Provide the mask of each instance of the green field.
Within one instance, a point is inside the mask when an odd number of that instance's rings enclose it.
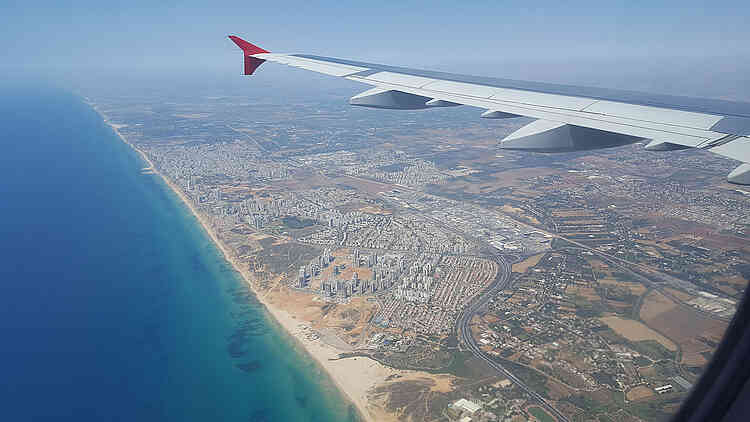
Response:
[[[530,412],[535,418],[541,422],[554,422],[557,420],[554,418],[541,408],[536,406],[528,407],[529,414]]]

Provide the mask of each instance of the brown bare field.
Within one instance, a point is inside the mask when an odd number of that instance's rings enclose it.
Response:
[[[643,321],[646,321],[647,324],[657,316],[678,306],[676,303],[659,292],[655,290],[646,295],[640,310],[640,316]]]
[[[447,374],[434,374],[434,375],[421,372],[407,372],[397,379],[399,382],[408,381],[420,381],[425,383],[430,386],[430,391],[434,392],[445,393],[453,391],[453,384],[456,380],[455,376]]]
[[[499,321],[500,321],[500,319],[497,315],[489,313],[483,316],[482,319],[486,324],[493,324]]]
[[[608,274],[611,274],[611,270],[608,264],[605,262],[599,259],[591,257],[586,257],[586,261],[590,264],[593,269],[598,271],[605,272]]]
[[[638,372],[640,373],[642,377],[647,378],[649,378],[657,376],[657,372],[656,368],[653,367],[655,366],[647,366],[649,367],[644,367],[638,368]]]
[[[654,396],[653,390],[645,386],[638,386],[633,388],[626,393],[627,400],[633,401],[645,399]]]
[[[696,339],[692,339],[685,342],[681,343],[682,351],[682,356],[681,363],[690,366],[702,366],[708,363],[708,361],[701,353],[703,352],[712,351],[712,348]]]
[[[611,328],[618,334],[632,341],[653,340],[657,341],[668,350],[673,351],[677,351],[677,345],[671,340],[655,331],[639,321],[626,319],[614,316],[598,318]]]
[[[686,302],[691,300],[695,298],[696,297],[687,293],[676,289],[670,288],[665,288],[664,290],[668,292],[670,294],[674,296],[681,301]]]
[[[613,308],[615,308],[616,312],[620,313],[624,313],[623,314],[628,312],[632,309],[632,305],[628,303],[611,300],[605,300],[604,302],[609,306]]]
[[[341,184],[354,187],[360,191],[372,194],[393,190],[395,186],[389,184],[355,178],[348,176],[343,176],[332,180],[336,184]]]
[[[508,205],[504,205],[497,210],[505,214],[514,217],[512,218],[524,219],[532,225],[539,225],[541,224],[537,218],[524,212],[522,209],[516,208]],[[508,199],[512,198],[511,196],[507,195],[502,198]]]
[[[552,400],[558,400],[565,397],[569,396],[571,394],[571,390],[567,387],[551,378],[548,378],[547,387],[549,388],[548,393]]]
[[[725,282],[731,284],[733,288],[740,292],[745,290],[748,285],[748,280],[739,275],[733,275],[731,276],[721,277],[717,277],[715,280],[718,282]]]
[[[317,187],[330,184],[331,179],[314,171],[304,170],[295,172],[293,179],[276,182],[273,187],[274,190],[282,190],[287,189],[292,190],[313,189]]]
[[[522,180],[544,175],[559,174],[562,172],[556,169],[541,167],[538,168],[532,167],[530,168],[524,168],[516,169],[494,173],[490,176],[497,178],[499,186],[512,186],[521,184]]]
[[[536,265],[541,259],[544,255],[544,253],[534,255],[528,258],[521,262],[512,265],[512,272],[524,273],[528,269]]]
[[[723,235],[712,232],[702,239],[703,246],[713,249],[722,250],[740,248],[745,250],[746,252],[750,252],[750,244],[748,244],[747,240],[740,237],[728,235]]]
[[[666,242],[684,237],[696,240],[699,238],[692,235],[694,234],[701,236],[712,234],[717,230],[714,227],[693,221],[689,221],[674,217],[666,217],[655,215],[651,220],[652,224],[659,227],[660,230],[665,231],[670,231],[675,234],[675,237],[661,240]]]
[[[735,296],[741,293],[742,290],[739,290],[731,286],[721,285],[720,285],[716,287],[725,293],[732,296]]]
[[[640,239],[636,242],[642,245],[654,248],[658,251],[670,251],[668,252],[679,254],[680,252],[679,250],[668,244],[666,239],[663,239],[659,242]]]
[[[631,282],[619,281],[608,277],[597,280],[600,285],[608,285],[628,288],[632,294],[639,296],[646,292],[647,288],[641,283],[635,282]]]
[[[710,350],[709,346],[698,340],[698,337],[717,338],[722,336],[727,327],[727,323],[697,312],[688,307],[676,305],[663,312],[654,314],[647,319],[641,313],[641,316],[647,324],[680,344],[683,354],[682,362],[686,364],[698,365],[705,363],[705,359],[699,353],[703,351]]]
[[[383,209],[383,208],[375,206],[368,205],[359,209],[362,212],[371,214],[384,215],[388,215],[392,214],[391,211]]]
[[[222,185],[220,188],[223,193],[229,195],[236,195],[243,194],[248,195],[252,194],[254,190],[250,186],[244,185]]]
[[[597,390],[589,392],[584,393],[584,395],[598,403],[605,405],[611,403],[613,403],[613,399],[612,394],[606,388],[602,388]]]
[[[601,299],[601,298],[594,288],[571,285],[569,285],[566,290],[566,295],[573,295],[573,294],[581,296],[588,300],[593,301],[597,301]]]
[[[500,211],[506,214],[508,214],[517,218],[524,218],[528,220],[531,224],[536,225],[540,224],[539,220],[533,216],[526,213],[521,209],[506,204],[499,208]],[[509,198],[509,196],[505,196],[505,198]]]

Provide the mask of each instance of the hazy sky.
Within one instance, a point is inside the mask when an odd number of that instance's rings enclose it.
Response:
[[[24,2],[0,6],[1,67],[41,70],[50,73],[84,73],[107,70],[140,72],[172,70],[230,72],[234,77],[242,62],[237,48],[225,37],[232,32],[275,52],[302,52],[485,75],[595,85],[613,84],[638,89],[658,88],[684,74],[687,87],[712,76],[719,87],[713,96],[732,97],[731,86],[742,85],[746,92],[750,57],[750,1],[562,1],[440,1],[418,2],[273,1],[159,2],[124,1]],[[683,87],[662,87],[662,91],[683,91]]]

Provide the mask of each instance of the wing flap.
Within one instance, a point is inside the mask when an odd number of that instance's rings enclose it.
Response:
[[[597,101],[582,110],[586,112],[641,121],[652,122],[669,122],[674,125],[684,126],[690,128],[709,129],[723,118],[721,116],[647,106],[619,103],[607,101]]]
[[[505,102],[510,102],[554,108],[558,108],[570,110],[576,110],[580,111],[596,102],[596,100],[585,98],[562,96],[554,94],[545,94],[500,88],[495,88],[495,93],[489,98]]]

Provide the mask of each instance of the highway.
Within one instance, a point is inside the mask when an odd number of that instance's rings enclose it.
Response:
[[[476,358],[480,359],[502,374],[542,406],[559,421],[568,422],[567,418],[544,399],[541,395],[529,388],[526,384],[497,362],[489,357],[480,349],[472,335],[469,325],[474,315],[502,290],[508,287],[511,279],[511,267],[507,260],[502,256],[498,255],[487,257],[497,263],[499,267],[497,276],[490,286],[467,305],[463,312],[458,319],[455,328],[458,332],[458,337],[465,346]]]

